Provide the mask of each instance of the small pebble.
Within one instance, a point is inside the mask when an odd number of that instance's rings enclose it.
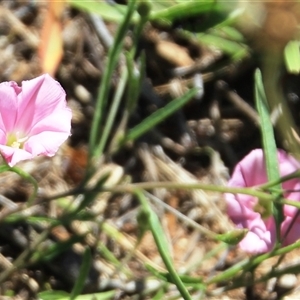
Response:
[[[278,283],[277,283],[280,288],[288,289],[292,289],[296,285],[297,281],[297,279],[296,275],[292,274],[285,274],[279,278]]]
[[[91,96],[90,92],[82,85],[77,85],[74,90],[75,95],[76,95],[81,102],[86,104],[90,102],[92,97]]]

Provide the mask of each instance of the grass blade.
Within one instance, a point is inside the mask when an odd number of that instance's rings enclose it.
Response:
[[[114,40],[113,46],[109,49],[108,58],[106,66],[99,89],[92,126],[91,131],[89,143],[90,151],[90,160],[93,157],[98,157],[101,153],[101,148],[97,147],[99,143],[100,139],[100,126],[107,103],[109,93],[111,77],[116,66],[121,52],[123,48],[123,41],[128,29],[133,14],[135,10],[135,0],[129,2],[128,9],[124,19],[118,30]]]
[[[270,119],[270,114],[267,105],[267,101],[262,80],[262,76],[260,70],[256,70],[255,75],[255,91],[256,105],[258,112],[260,116],[260,125],[266,165],[267,176],[269,181],[277,181],[280,177],[279,167],[278,165],[277,148],[274,135],[273,126]],[[280,225],[284,218],[281,204],[273,204],[269,201],[269,208],[271,208],[273,214],[275,219],[277,230],[277,236],[278,242],[280,239]],[[279,183],[273,187],[277,190],[281,190],[281,184]]]
[[[92,258],[91,253],[89,248],[86,248],[85,253],[84,251],[82,266],[81,264],[79,275],[76,281],[73,289],[70,296],[70,300],[74,300],[77,296],[79,296],[82,291],[84,287],[85,283],[87,277],[91,266]]]
[[[88,13],[95,13],[100,16],[104,19],[108,21],[119,23],[121,23],[124,18],[126,14],[127,8],[126,6],[120,4],[116,4],[112,5],[104,1],[91,0],[87,1],[69,0],[67,1],[74,7],[82,11],[84,11]],[[137,12],[134,12],[131,22],[135,23],[138,21],[139,17]]]
[[[169,246],[163,230],[160,224],[160,222],[157,216],[153,211],[150,206],[143,192],[137,189],[135,192],[141,203],[145,218],[144,217],[143,223],[147,218],[147,222],[150,230],[151,231],[159,252],[164,263],[169,273],[171,281],[176,285],[183,299],[188,300],[192,299],[190,295],[178,274],[175,269],[168,250]]]
[[[286,67],[289,73],[296,74],[296,75],[300,73],[300,56],[299,41],[295,40],[291,40],[286,46],[284,50],[284,58]]]
[[[163,121],[169,116],[176,111],[186,104],[189,101],[198,93],[198,89],[194,88],[196,89],[192,89],[184,95],[170,102],[165,106],[164,107],[159,109],[148,117],[146,118],[140,123],[136,126],[130,130],[125,138],[125,141],[135,140],[158,124]]]

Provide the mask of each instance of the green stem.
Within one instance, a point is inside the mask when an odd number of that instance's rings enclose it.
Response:
[[[270,51],[263,53],[262,77],[265,89],[266,96],[269,104],[271,113],[275,112],[278,116],[275,125],[278,130],[280,135],[282,139],[285,143],[285,145],[290,152],[296,155],[299,153],[300,148],[295,139],[293,131],[296,131],[296,126],[292,115],[289,109],[280,83],[281,75],[283,67],[283,53],[282,49],[275,49],[275,48]]]
[[[257,186],[260,190],[270,190],[268,189],[279,184],[280,183],[282,183],[291,179],[298,178],[300,177],[300,171],[298,170],[292,173],[275,180],[267,182],[267,183]]]
[[[101,155],[103,152],[113,125],[114,124],[116,115],[124,92],[128,77],[128,73],[127,69],[124,65],[121,72],[121,77],[115,94],[112,103],[105,125],[104,129],[102,132],[100,141],[98,146],[97,147],[98,154]]]
[[[116,66],[123,46],[123,41],[130,23],[130,21],[135,10],[135,0],[131,0],[128,5],[126,14],[124,19],[117,32],[113,45],[110,49],[108,54],[108,58],[104,73],[101,82],[99,89],[95,110],[90,136],[89,145],[89,160],[91,161],[94,157],[98,157],[101,153],[99,147],[97,147],[100,135],[101,124],[104,112],[106,108],[109,93],[111,77]],[[89,163],[92,164],[92,162]]]
[[[38,184],[34,177],[33,177],[29,174],[21,169],[17,167],[11,167],[9,170],[17,174],[24,179],[29,182],[33,185],[34,189],[33,193],[31,194],[27,202],[27,205],[30,206],[32,206],[31,205],[35,199],[37,194],[38,188]]]
[[[151,129],[158,124],[163,121],[169,116],[183,106],[189,101],[198,93],[198,89],[195,88],[190,90],[183,96],[173,100],[163,107],[157,110],[138,124],[133,128],[129,130],[127,135],[122,142],[123,143],[128,141],[135,140]]]
[[[176,271],[170,258],[170,255],[168,249],[168,244],[163,230],[160,224],[160,222],[157,216],[150,207],[148,202],[144,194],[141,190],[138,189],[134,191],[136,195],[139,199],[141,203],[142,207],[144,211],[144,216],[147,216],[149,226],[156,244],[161,257],[169,273],[173,283],[177,286],[178,290],[183,298],[183,299],[188,300],[192,300],[190,295],[182,281]]]
[[[256,256],[250,259],[248,258],[236,264],[230,268],[220,274],[217,275],[207,281],[206,284],[211,284],[230,280],[232,278],[237,274],[242,271],[244,272],[253,268],[257,266],[265,260],[278,255],[282,255],[287,253],[300,247],[300,241],[295,242],[295,243],[282,248],[279,248],[271,252],[270,252]]]
[[[219,186],[206,184],[196,183],[189,183],[167,182],[141,182],[143,183],[138,183],[115,186],[114,187],[104,186],[101,191],[110,191],[116,193],[120,192],[127,193],[125,192],[134,193],[136,189],[140,189],[149,190],[157,188],[176,189],[176,190],[181,189],[188,189],[192,190],[197,189],[216,192],[225,193],[240,194],[244,194],[259,198],[266,201],[273,201],[274,197],[268,193],[259,191],[254,188],[236,188],[224,186]]]

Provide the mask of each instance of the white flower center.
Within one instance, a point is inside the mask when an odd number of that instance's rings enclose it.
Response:
[[[28,139],[30,137],[26,136],[24,137],[19,131],[15,133],[8,134],[7,142],[6,145],[11,147],[13,148],[22,149],[24,145],[24,144]]]

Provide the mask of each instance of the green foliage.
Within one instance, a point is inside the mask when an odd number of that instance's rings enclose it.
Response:
[[[261,74],[258,69],[255,74],[255,88],[256,106],[260,116],[260,125],[262,137],[262,140],[266,165],[267,174],[269,181],[275,181],[280,178],[278,162],[277,153],[277,148],[274,135],[272,122],[271,123],[269,110],[267,106],[267,101],[263,86]],[[275,205],[271,202],[264,202],[260,200],[258,205],[263,207],[264,211],[261,215],[265,218],[269,217],[273,214],[277,215],[276,216],[276,220],[277,224],[281,224],[283,220],[283,216],[282,209],[279,205]],[[281,185],[277,184],[274,188],[278,190],[281,189]],[[280,231],[278,227],[278,235]]]
[[[193,98],[198,92],[199,91],[195,88],[196,89],[192,89],[187,93],[183,96],[173,100],[165,106],[164,107],[159,109],[146,118],[137,125],[128,131],[128,133],[125,138],[125,141],[128,141],[135,140],[155,126],[166,119],[169,116],[180,108]]]
[[[217,239],[220,241],[224,242],[231,245],[236,245],[244,238],[248,231],[247,229],[243,229],[241,230],[234,230],[224,234],[217,235],[216,238]]]
[[[295,74],[299,74],[300,72],[300,48],[299,50],[300,44],[298,40],[291,40],[286,46],[284,52],[284,58],[286,67],[289,73]]]
[[[39,299],[44,300],[70,300],[70,294],[66,292],[62,291],[46,291],[39,293]],[[92,294],[80,295],[76,297],[76,300],[110,300],[114,298],[115,292],[113,291],[107,291],[109,292],[96,293]]]
[[[122,22],[127,12],[128,11],[126,6],[117,4],[115,5],[111,5],[105,1],[90,0],[89,2],[74,0],[69,0],[70,4],[76,8],[83,11],[90,13],[95,13],[101,15],[105,20],[119,23]],[[137,12],[134,12],[134,13],[133,17],[131,21],[133,22],[137,22],[139,17]]]
[[[181,1],[175,0],[161,1],[147,0],[147,13],[149,13],[149,21],[162,24],[171,28],[175,22],[179,22],[181,26],[176,30],[183,35],[187,36],[209,46],[219,49],[229,56],[234,60],[242,59],[249,56],[249,49],[242,34],[234,26],[241,12],[237,7],[237,1],[226,2],[215,0],[207,0],[203,1],[193,0]],[[72,5],[87,12],[99,14],[105,20],[121,23],[126,13],[126,6],[118,4],[111,5],[106,2],[98,1],[90,1],[86,3],[82,1],[72,0],[68,0]],[[135,24],[140,23],[140,17],[138,13],[134,12],[130,21]],[[137,3],[144,3],[142,0]],[[195,20],[202,20],[201,22]]]
[[[165,1],[153,1],[149,0],[147,3],[151,6],[150,20],[171,24],[171,22],[175,20],[193,16],[199,16],[199,14],[209,13],[211,14],[215,13],[224,14],[224,5],[215,0],[197,1],[198,0],[176,1],[171,0]],[[81,10],[91,13],[96,13],[102,16],[106,20],[121,23],[127,11],[127,7],[123,5],[117,4],[112,5],[106,2],[92,0],[94,1],[85,2],[74,0],[68,0],[75,7]],[[131,22],[136,23],[139,18],[137,10],[133,16]],[[142,3],[144,1],[138,1]],[[211,19],[213,19],[213,15]]]
[[[115,186],[109,186],[110,172],[106,173],[91,183],[93,177],[102,166],[102,161],[116,151],[121,150],[125,144],[134,142],[192,100],[199,91],[195,88],[166,104],[133,127],[129,128],[128,123],[130,116],[135,112],[140,94],[142,83],[146,76],[146,58],[144,53],[137,56],[138,42],[148,21],[159,25],[193,42],[220,50],[225,58],[223,62],[226,66],[250,57],[256,51],[236,25],[239,14],[235,1],[230,2],[211,0],[200,1],[196,0],[140,1],[128,1],[128,5],[110,4],[106,1],[88,1],[68,0],[72,6],[87,13],[95,13],[107,21],[119,23],[118,30],[110,47],[98,92],[89,140],[89,162],[83,182],[73,190],[66,194],[46,199],[50,201],[55,200],[62,211],[58,219],[42,216],[28,216],[17,212],[4,218],[5,224],[11,224],[26,220],[27,224],[34,226],[41,224],[46,228],[37,238],[32,247],[25,250],[14,262],[12,266],[0,275],[0,282],[6,279],[13,271],[39,262],[48,263],[57,256],[85,239],[91,228],[84,234],[75,234],[70,238],[50,244],[43,243],[54,229],[60,226],[70,226],[73,221],[87,221],[93,223],[110,240],[125,247],[123,252],[135,253],[137,247],[128,242],[129,238],[118,229],[106,221],[102,215],[95,215],[88,210],[102,194],[118,195],[131,194],[140,201],[139,213],[135,220],[138,224],[138,242],[143,239],[146,232],[151,232],[156,248],[165,267],[162,272],[152,261],[145,263],[145,268],[157,280],[161,283],[155,290],[145,290],[154,299],[167,299],[166,292],[169,287],[176,287],[179,293],[177,298],[194,299],[194,293],[205,293],[211,285],[229,282],[225,289],[249,286],[256,283],[248,280],[247,275],[268,258],[288,253],[300,246],[300,242],[280,249],[280,226],[283,219],[282,207],[285,203],[299,208],[300,204],[281,197],[281,182],[299,176],[299,172],[280,179],[273,126],[270,119],[270,111],[279,103],[283,105],[280,96],[274,106],[271,102],[278,94],[274,87],[274,83],[278,83],[279,68],[283,53],[275,57],[277,66],[268,70],[264,69],[255,71],[255,93],[256,107],[260,117],[260,125],[269,183],[259,187],[251,188],[231,188],[220,185],[211,185],[200,183],[177,183],[160,182],[131,184],[125,180]],[[146,191],[161,188],[189,192],[199,190],[221,193],[247,194],[259,199],[257,208],[260,212],[263,207],[263,218],[274,216],[277,226],[278,244],[272,252],[247,258],[208,278],[194,275],[191,270],[178,271],[174,264],[167,234],[164,230],[162,221],[151,205]],[[75,299],[79,300],[96,299],[104,300],[118,297],[116,290],[83,295],[85,283],[88,276],[92,261],[90,249],[86,248],[78,277],[70,294],[63,291],[44,291],[38,294],[40,300],[56,300]],[[219,250],[238,244],[247,232],[246,230],[231,230],[222,234],[218,234],[191,220],[190,225],[200,225],[195,227],[203,237],[212,240],[219,245],[201,258],[193,268],[204,264],[206,259],[213,256],[219,256]],[[114,269],[113,278],[120,269],[127,281],[135,276],[102,241],[96,241],[95,251]],[[299,41],[293,39],[285,48],[284,56],[287,69],[290,73],[299,74],[300,68]],[[33,177],[19,169],[3,165],[0,172],[10,171],[14,172],[34,186],[34,190],[25,208],[32,206],[37,197],[38,185]],[[259,279],[265,281],[275,276],[280,276],[288,271],[297,273],[295,269],[282,270],[275,267]],[[124,40],[131,31],[133,46],[128,50],[124,50]],[[120,78],[111,98],[112,78],[118,71]],[[122,100],[124,100],[124,110],[120,122],[116,125],[116,116],[121,107]],[[293,127],[288,119],[283,127],[289,129]],[[184,221],[183,213],[175,216]],[[70,201],[67,196],[75,196],[79,197]],[[289,139],[294,140],[290,134]],[[262,57],[266,60],[267,55]]]
[[[122,23],[119,27],[118,31],[114,38],[114,42],[112,46],[109,50],[106,67],[101,82],[99,89],[98,96],[95,109],[95,114],[93,120],[89,143],[90,153],[90,160],[99,157],[103,153],[106,136],[101,134],[100,130],[104,112],[107,107],[107,104],[110,87],[110,83],[113,72],[115,69],[119,59],[121,52],[123,48],[123,41],[127,32],[130,22],[131,18],[135,11],[135,1],[131,1],[126,11],[126,14]],[[111,119],[114,114],[110,114]]]
[[[86,248],[84,253],[83,258],[82,264],[80,268],[79,275],[76,281],[70,296],[70,300],[78,299],[78,295],[79,297],[81,293],[84,288],[86,280],[88,276],[92,262],[92,257],[89,248]]]
[[[153,211],[150,206],[143,192],[136,190],[136,195],[140,201],[142,206],[144,218],[143,222],[147,223],[153,236],[162,259],[169,273],[168,273],[170,281],[176,285],[183,299],[188,300],[192,299],[185,285],[176,271],[173,264],[171,260],[168,243],[163,230],[160,224],[160,222],[157,216]]]
[[[21,169],[17,167],[10,167],[9,170],[17,174],[23,179],[29,182],[33,185],[34,189],[34,190],[30,197],[28,201],[28,205],[30,206],[35,199],[37,194],[38,188],[38,184],[34,177],[29,174]]]

